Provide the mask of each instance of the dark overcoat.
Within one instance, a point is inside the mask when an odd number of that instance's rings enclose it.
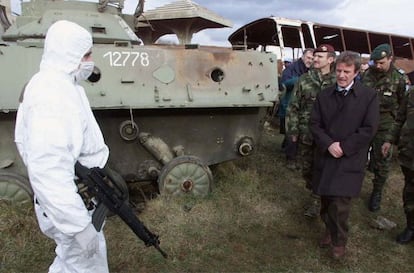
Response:
[[[364,86],[357,81],[346,96],[343,95],[336,91],[336,86],[329,87],[320,92],[317,97],[311,113],[310,126],[316,145],[313,181],[313,190],[317,195],[333,196],[356,197],[360,193],[364,176],[368,150],[370,142],[377,130],[379,123],[379,101],[375,90]],[[339,142],[344,154],[341,158],[335,158],[329,153],[328,148],[333,142]]]

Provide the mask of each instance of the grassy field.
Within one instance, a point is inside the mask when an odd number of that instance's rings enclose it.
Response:
[[[161,246],[170,256],[166,260],[153,248],[147,248],[118,217],[109,217],[105,229],[108,246],[109,267],[111,272],[414,272],[414,243],[404,246],[394,243],[395,237],[405,226],[401,196],[403,182],[400,170],[395,162],[385,193],[381,211],[377,213],[370,213],[365,206],[371,189],[372,174],[367,173],[361,197],[354,200],[350,220],[350,236],[345,259],[341,261],[331,260],[328,250],[318,248],[317,241],[323,229],[320,219],[308,219],[303,216],[303,207],[309,197],[299,173],[286,169],[284,157],[280,150],[281,136],[276,129],[267,127],[264,133],[261,145],[253,156],[214,167],[215,185],[212,194],[205,199],[160,197],[150,200],[139,217],[154,232],[160,235]],[[14,207],[5,202],[0,202],[0,272],[46,272],[54,257],[54,243],[40,233],[31,205]],[[397,224],[396,228],[389,230],[381,230],[371,226],[372,221],[379,216],[383,216]]]

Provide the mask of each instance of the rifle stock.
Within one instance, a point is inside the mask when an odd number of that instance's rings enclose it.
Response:
[[[128,201],[123,195],[122,189],[119,188],[115,182],[111,181],[110,177],[106,175],[104,170],[96,167],[90,169],[77,162],[75,165],[75,174],[87,185],[89,194],[96,197],[98,199],[99,203],[92,218],[94,219],[95,212],[98,214],[95,217],[96,220],[94,224],[95,228],[99,231],[103,223],[106,213],[108,209],[119,216],[140,239],[144,242],[146,246],[153,246],[161,253],[164,258],[169,257],[160,247],[159,236],[149,231],[147,227],[140,221],[131,208]]]

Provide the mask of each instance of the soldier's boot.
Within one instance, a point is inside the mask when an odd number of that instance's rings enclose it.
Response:
[[[306,207],[304,214],[304,215],[308,217],[313,218],[317,217],[320,213],[320,198],[318,195],[312,194],[311,195],[311,200],[309,205],[307,206]]]
[[[414,240],[414,230],[407,227],[403,230],[403,232],[398,235],[396,239],[396,242],[400,244],[406,244]]]
[[[379,210],[380,210],[380,205],[382,197],[382,188],[376,187],[374,187],[371,194],[369,201],[368,208],[371,212],[375,212]]]
[[[396,239],[396,242],[400,244],[406,244],[414,240],[414,212],[410,212],[406,214],[407,220],[407,226],[403,231],[403,232],[398,235]]]

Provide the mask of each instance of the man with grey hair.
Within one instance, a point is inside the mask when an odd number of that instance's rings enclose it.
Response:
[[[278,111],[278,115],[280,119],[280,132],[284,135],[286,132],[285,125],[286,119],[286,110],[288,106],[292,96],[293,90],[294,85],[298,80],[300,76],[308,71],[312,64],[313,60],[313,55],[314,49],[308,48],[303,51],[302,57],[296,61],[292,63],[283,70],[281,78],[281,82],[283,87],[283,93],[281,97]],[[282,148],[286,154],[287,164],[288,169],[296,169],[296,159],[297,143],[293,143],[286,135],[282,143]]]
[[[348,234],[348,221],[351,205],[351,198],[357,197],[360,193],[365,173],[366,157],[370,143],[376,132],[379,122],[379,101],[375,90],[364,86],[354,78],[359,74],[360,62],[360,57],[358,53],[345,51],[338,56],[336,62],[336,84],[323,90],[318,94],[311,113],[310,122],[310,128],[316,145],[314,167],[314,173],[312,181],[313,192],[321,197],[321,206],[320,215],[325,225],[325,230],[319,242],[319,247],[331,247],[331,255],[337,259],[344,257]]]

